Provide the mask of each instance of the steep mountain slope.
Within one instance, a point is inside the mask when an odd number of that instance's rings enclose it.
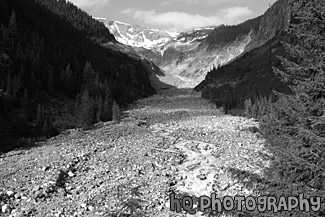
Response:
[[[105,43],[111,41],[116,41],[114,37],[107,29],[107,28],[95,19],[92,18],[92,17],[69,1],[60,0],[56,1],[50,0],[36,0],[36,2],[51,10],[51,12],[61,17],[65,20],[72,24],[77,29],[85,34],[89,38],[98,43]]]
[[[180,53],[187,52],[197,48],[200,43],[214,30],[214,27],[206,27],[193,29],[178,33],[171,33],[167,31],[160,30],[134,25],[124,23],[117,21],[108,21],[102,18],[95,18],[105,23],[107,27],[120,43],[131,46],[136,51],[140,54],[140,56],[144,55],[147,59],[152,61],[160,67],[164,71],[162,76],[158,77],[161,81],[166,82],[171,85],[181,87],[193,86],[197,83],[193,83],[191,77],[184,77],[170,70],[165,66],[173,63],[170,61],[180,59],[178,54],[170,56],[170,50],[173,49]]]
[[[252,98],[258,95],[269,95],[274,90],[281,92],[289,92],[289,90],[273,72],[273,67],[281,67],[280,60],[276,57],[286,55],[286,52],[280,41],[290,40],[290,37],[285,34],[284,30],[288,24],[289,14],[287,7],[287,0],[278,0],[262,17],[258,30],[247,47],[242,55],[228,64],[213,70],[208,73],[204,81],[199,84],[195,89],[202,92],[202,96],[215,101],[219,104],[229,103],[229,107],[242,106],[244,98]],[[274,19],[277,22],[269,22]]]
[[[160,30],[134,25],[124,23],[116,21],[108,21],[101,18],[97,18],[102,22],[104,22],[110,31],[120,43],[131,46],[138,52],[146,56],[150,60],[151,60],[156,64],[163,69],[165,75],[170,77],[164,82],[181,87],[188,86],[194,86],[191,77],[185,77],[175,70],[171,70],[168,66],[171,65],[173,60],[177,61],[183,52],[188,52],[196,49],[201,42],[214,30],[214,27],[206,27],[193,29],[178,33],[171,33],[167,31]],[[170,52],[174,50],[178,51],[176,53]]]
[[[173,36],[169,33],[165,31],[151,29],[113,21],[108,22],[107,26],[117,39],[121,43],[136,47],[135,50],[143,54],[149,59],[153,61],[167,74],[175,78],[172,84],[181,87],[193,87],[203,80],[207,72],[217,65],[224,64],[238,56],[245,50],[246,46],[250,43],[252,38],[259,27],[260,17],[236,26],[232,26],[206,27],[193,29],[185,31]]]
[[[250,44],[246,47],[245,51],[248,51],[262,45],[274,37],[280,32],[287,28],[288,24],[289,17],[288,8],[288,1],[286,0],[278,0],[272,7],[268,9],[264,15],[262,16],[260,25],[259,26],[257,33],[254,37]]]
[[[249,44],[256,28],[258,26],[260,18],[255,18],[237,26],[220,26],[214,29],[212,29],[208,36],[201,39],[192,41],[184,46],[170,46],[164,53],[162,60],[158,65],[165,71],[167,71],[176,76],[189,80],[188,87],[193,87],[203,80],[207,72],[215,66],[226,63],[238,56],[243,52],[247,44]]]
[[[152,63],[143,61],[137,57],[109,48],[105,48],[102,43],[116,44],[116,41],[104,25],[93,19],[87,14],[66,1],[46,0],[41,2],[37,0],[2,0],[0,4],[0,21],[1,25],[0,32],[1,63],[0,70],[0,128],[1,150],[6,149],[6,145],[13,142],[9,140],[21,137],[48,136],[70,127],[89,125],[97,121],[106,121],[112,118],[112,104],[115,99],[120,105],[125,105],[137,99],[156,93],[150,82],[149,77],[156,69],[152,67]]]

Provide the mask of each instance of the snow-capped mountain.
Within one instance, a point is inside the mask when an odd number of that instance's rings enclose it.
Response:
[[[237,33],[238,37],[231,40],[227,40],[227,43],[221,45],[218,39],[220,38],[219,31],[225,32],[229,31],[227,27],[225,31],[222,27],[212,26],[192,29],[177,33],[172,33],[167,31],[149,28],[137,25],[133,25],[117,21],[109,21],[97,18],[105,23],[107,27],[114,36],[120,43],[131,46],[136,51],[143,54],[161,68],[165,73],[177,78],[178,87],[193,87],[204,80],[206,73],[215,66],[221,64],[225,64],[242,53],[245,47],[250,41],[250,35],[249,30],[244,34]],[[213,45],[220,45],[215,47]]]
[[[225,64],[240,55],[251,41],[253,35],[255,24],[259,20],[248,21],[248,24],[244,24],[236,26],[214,26],[191,29],[178,33],[172,33],[167,31],[149,28],[137,25],[133,25],[116,21],[108,21],[101,18],[97,18],[104,23],[119,43],[131,46],[136,52],[140,53],[160,67],[165,73],[177,79],[176,86],[181,87],[193,87],[203,81],[207,73],[215,66]],[[169,84],[175,85],[175,82]]]
[[[166,50],[170,47],[187,47],[194,43],[194,44],[201,41],[205,38],[212,32],[215,27],[206,27],[193,29],[189,30],[179,33],[175,32],[171,32],[164,30],[154,29],[152,28],[129,24],[117,21],[109,21],[99,18],[97,19],[105,23],[107,27],[110,31],[120,43],[128,45],[133,47],[144,48],[158,53],[162,56],[165,50]]]
[[[200,41],[207,37],[216,27],[215,26],[213,27],[207,27],[197,28],[181,32],[176,38],[176,40],[181,42],[190,43],[194,41]]]
[[[162,30],[145,27],[137,25],[133,25],[117,21],[106,21],[105,23],[107,27],[110,31],[115,37],[117,41],[124,44],[135,47],[140,47],[145,48],[150,50],[155,49],[153,50],[159,51],[161,47],[162,47],[168,42],[172,40],[178,35],[178,33],[170,32]]]
[[[163,30],[159,30],[115,21],[103,21],[117,40],[123,44],[131,46],[130,48],[144,56],[149,60],[155,63],[166,75],[170,75],[176,78],[177,82],[182,81],[175,86],[182,87],[194,87],[204,80],[208,72],[214,68],[231,62],[253,49],[262,45],[274,36],[286,23],[282,17],[275,19],[269,17],[274,17],[279,13],[284,14],[286,8],[282,6],[281,2],[287,0],[280,0],[271,7],[265,14],[237,25],[224,25],[199,28],[192,29],[178,33],[171,33]],[[273,24],[269,20],[277,20]],[[174,85],[175,83],[168,83]]]

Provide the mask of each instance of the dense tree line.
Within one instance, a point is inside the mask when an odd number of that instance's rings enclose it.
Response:
[[[325,193],[324,189],[325,185],[325,160],[325,86],[325,30],[325,2],[321,0],[307,1],[309,0],[289,0],[290,6],[292,11],[290,24],[287,32],[293,39],[289,41],[283,42],[290,57],[286,56],[279,56],[284,69],[274,68],[274,71],[288,84],[292,91],[291,95],[275,92],[276,100],[260,98],[253,103],[250,100],[246,101],[246,114],[251,117],[258,118],[262,124],[263,130],[275,147],[279,147],[276,153],[279,162],[271,169],[278,174],[272,178],[272,182],[278,184],[271,193],[279,191],[280,187],[286,189],[286,193],[291,194],[303,193],[306,195],[318,195],[323,197]],[[325,208],[323,205],[318,213],[312,213],[312,216],[324,216],[325,212]]]
[[[267,184],[258,186],[258,191],[273,195],[296,195],[300,193],[310,196],[318,195],[322,197],[325,195],[325,145],[325,57],[325,0],[288,0],[291,14],[289,26],[285,33],[286,37],[280,39],[287,39],[281,42],[286,51],[278,55],[279,62],[271,61],[267,64],[274,67],[274,73],[292,90],[286,93],[275,91],[264,96],[258,93],[260,89],[256,89],[254,94],[244,102],[245,115],[260,120],[261,128],[267,140],[271,144],[270,149],[273,153],[275,159],[269,171],[264,171],[267,175]],[[231,68],[234,64],[216,69],[208,75],[208,79],[216,81],[224,78],[227,73],[238,78],[239,73],[233,73]],[[307,216],[325,216],[325,208],[322,204],[320,212],[311,212]],[[230,97],[227,101],[230,109],[243,104],[235,101]],[[228,90],[222,93],[218,90],[222,97],[227,98],[234,88],[229,85]],[[251,70],[255,66],[252,64],[247,66],[242,64],[243,69],[238,70],[243,72]],[[296,216],[307,215],[296,210],[289,214]],[[245,55],[254,55],[254,52],[268,48],[264,46]],[[270,45],[275,44],[276,40],[272,38]],[[268,79],[264,80],[261,85],[267,84]],[[253,72],[258,74],[258,67]],[[257,56],[252,59],[258,61]],[[243,73],[244,77],[250,73]],[[278,215],[285,216],[285,212]],[[264,61],[269,61],[270,56]],[[244,87],[248,88],[249,84]]]
[[[105,26],[103,23],[98,21],[94,19],[88,14],[77,7],[72,3],[65,0],[35,0],[46,7],[51,11],[56,14],[73,24],[77,29],[87,34],[87,36],[96,41],[101,43],[105,43],[111,41],[115,41],[114,37]]]
[[[289,43],[285,43],[288,52],[294,59],[289,59],[284,57],[280,57],[285,70],[275,69],[275,72],[280,74],[284,81],[288,83],[293,93],[292,95],[280,95],[277,103],[273,105],[272,112],[266,110],[266,117],[262,118],[272,132],[280,133],[282,140],[282,144],[289,153],[285,152],[283,160],[279,165],[279,170],[287,177],[281,176],[282,180],[298,177],[290,183],[291,187],[297,183],[303,183],[312,189],[316,189],[320,195],[324,195],[325,165],[325,89],[325,23],[325,2],[321,0],[307,1],[309,0],[289,0],[292,11],[292,17],[288,31],[288,34],[292,35],[294,39]]]
[[[138,98],[147,96],[155,92],[149,81],[148,70],[141,62],[130,57],[125,54],[105,48],[94,42],[105,42],[109,40],[115,41],[108,31],[103,29],[103,25],[92,19],[84,12],[78,9],[70,3],[63,1],[42,1],[42,5],[37,0],[1,0],[0,5],[0,123],[2,146],[6,145],[7,138],[31,137],[45,135],[52,135],[69,127],[82,126],[88,126],[97,121],[106,121],[112,119],[112,108],[114,100],[119,105],[124,105]]]
[[[261,16],[256,18],[252,19],[240,24],[236,25],[222,25],[214,29],[214,31],[210,33],[206,40],[210,45],[224,45],[228,43],[232,42],[241,37],[247,35],[253,30],[257,31],[261,20]]]
[[[225,113],[234,108],[243,108],[245,99],[249,98],[253,100],[258,96],[269,96],[273,90],[284,93],[289,93],[291,92],[287,85],[273,72],[273,67],[283,68],[280,61],[277,56],[286,54],[285,49],[281,42],[283,40],[288,40],[288,36],[284,34],[280,33],[262,46],[243,54],[235,60],[225,65],[215,67],[207,73],[206,79],[195,88],[198,91],[202,91],[202,96],[211,100],[219,106],[225,107]]]

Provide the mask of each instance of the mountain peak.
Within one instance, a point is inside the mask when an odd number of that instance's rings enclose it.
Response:
[[[128,45],[134,47],[140,47],[154,51],[161,54],[171,45],[176,43],[179,44],[188,44],[193,42],[202,40],[207,37],[210,32],[212,32],[215,27],[211,26],[192,29],[186,30],[180,33],[164,30],[125,23],[118,21],[111,21],[105,21],[107,27],[110,31],[120,43]]]
[[[106,25],[109,30],[115,37],[120,43],[135,47],[140,47],[145,48],[150,50],[154,49],[158,52],[162,46],[174,38],[180,33],[176,33],[163,30],[155,29],[138,25],[134,25],[117,21],[111,21],[113,20],[106,22]]]

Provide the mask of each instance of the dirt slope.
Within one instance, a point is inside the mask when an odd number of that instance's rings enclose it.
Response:
[[[29,149],[13,151],[0,156],[0,194],[1,216],[147,216],[183,216],[169,211],[169,194],[174,191],[179,194],[187,194],[195,196],[208,195],[214,191],[221,195],[248,194],[252,193],[232,177],[228,171],[236,169],[261,176],[264,168],[268,166],[268,160],[260,158],[260,153],[272,157],[264,149],[264,141],[259,135],[248,130],[259,126],[254,121],[239,117],[226,116],[192,90],[179,90],[171,89],[137,102],[134,106],[125,112],[123,121],[119,124],[107,123],[98,124],[92,130],[70,130]]]

